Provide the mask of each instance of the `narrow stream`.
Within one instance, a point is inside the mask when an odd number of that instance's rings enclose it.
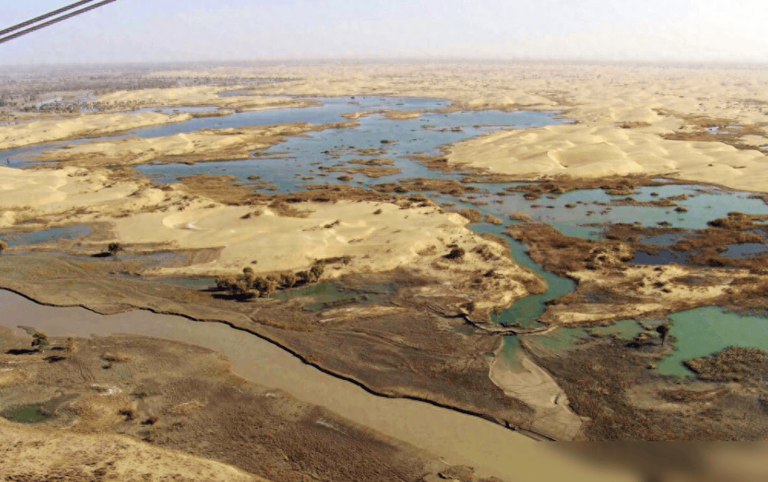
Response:
[[[378,397],[351,383],[321,372],[278,347],[256,336],[242,336],[241,332],[223,324],[196,322],[180,317],[140,311],[104,316],[79,308],[50,307],[37,304],[11,292],[0,290],[0,325],[12,328],[22,325],[31,326],[52,336],[106,336],[112,334],[126,334],[150,336],[202,346],[226,355],[231,361],[236,372],[247,379],[264,386],[283,390],[304,401],[323,406],[353,421],[438,455],[450,464],[466,464],[474,467],[484,476],[494,475],[508,481],[568,480],[573,481],[606,481],[639,480],[636,476],[606,467],[598,467],[561,452],[555,445],[539,443],[494,423],[422,402]]]
[[[270,184],[270,191],[286,193],[304,189],[310,184],[357,184],[368,188],[379,183],[396,183],[412,177],[452,180],[461,180],[461,173],[432,171],[409,157],[415,154],[440,154],[440,147],[500,129],[535,127],[562,122],[552,112],[522,111],[515,112],[481,111],[482,112],[426,113],[415,119],[391,120],[380,114],[361,116],[359,128],[327,130],[290,138],[266,151],[265,155],[275,157],[193,164],[154,164],[137,166],[137,170],[159,182],[177,182],[178,177],[204,173],[233,175],[246,184],[255,184],[249,177],[257,176]],[[687,195],[676,203],[689,209],[679,213],[672,208],[617,205],[613,202],[626,196],[610,196],[600,189],[573,191],[556,196],[546,196],[534,202],[523,199],[522,193],[500,193],[511,184],[471,184],[480,191],[459,197],[429,193],[437,203],[451,202],[458,208],[476,208],[483,214],[492,214],[506,221],[510,213],[523,213],[538,221],[550,224],[567,235],[594,238],[600,237],[603,223],[638,222],[646,227],[664,224],[687,229],[704,229],[708,220],[726,216],[731,210],[756,214],[768,214],[768,205],[748,193],[725,191],[715,188],[690,185],[674,185],[638,188],[631,197],[638,201],[651,201],[670,196]],[[193,132],[205,128],[212,129],[297,122],[324,124],[345,120],[341,114],[369,110],[438,110],[449,106],[448,101],[434,99],[357,96],[316,99],[324,104],[318,107],[279,109],[237,113],[223,117],[193,119],[177,123],[139,129],[127,133],[95,139],[67,141],[0,152],[0,158],[11,158],[11,165],[22,166],[34,163],[35,156],[52,148],[96,140],[109,140],[135,136],[147,138]],[[509,238],[513,257],[545,278],[549,287],[546,293],[523,298],[492,318],[497,322],[516,322],[524,326],[533,326],[545,308],[544,303],[573,291],[573,282],[543,270],[526,256],[524,246]],[[372,179],[362,174],[347,174],[352,180],[338,179],[342,173],[329,172],[328,168],[361,167],[348,162],[355,159],[368,159],[390,158],[401,173]],[[656,255],[638,254],[637,262],[649,264],[685,261],[667,250]],[[735,246],[725,255],[748,256],[767,251],[768,246],[757,244],[748,246]],[[469,225],[475,232],[501,234],[504,227],[481,223]],[[514,354],[515,338],[507,337],[504,355]],[[46,235],[27,235],[36,242],[46,239]],[[204,282],[194,280],[194,287]],[[171,280],[176,283],[186,283],[182,280]]]

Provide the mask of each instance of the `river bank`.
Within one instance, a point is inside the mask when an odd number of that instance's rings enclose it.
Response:
[[[0,290],[0,301],[4,314],[0,321],[5,326],[29,325],[54,336],[105,336],[115,333],[138,334],[198,345],[226,354],[238,374],[266,387],[282,389],[304,401],[324,406],[356,422],[444,457],[449,463],[471,465],[481,474],[492,475],[508,480],[556,480],[568,474],[571,480],[623,480],[620,472],[606,471],[576,460],[506,429],[478,418],[415,401],[377,397],[343,380],[324,374],[281,349],[256,337],[243,337],[241,333],[223,324],[209,323],[195,323],[181,317],[136,311],[106,317],[77,308],[56,308],[35,304],[17,295]]]

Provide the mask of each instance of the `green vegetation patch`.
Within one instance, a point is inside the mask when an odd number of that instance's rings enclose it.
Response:
[[[45,410],[41,405],[31,405],[30,406],[22,407],[14,410],[4,415],[4,418],[17,423],[38,423],[49,419],[53,416]]]

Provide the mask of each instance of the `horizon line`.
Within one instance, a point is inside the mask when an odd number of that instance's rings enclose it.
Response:
[[[723,66],[768,66],[768,60],[717,60],[691,59],[687,60],[669,59],[654,60],[648,59],[573,58],[497,57],[446,57],[434,56],[429,57],[407,56],[397,56],[383,57],[310,57],[239,59],[154,60],[97,61],[93,62],[40,62],[28,63],[0,62],[0,66],[19,67],[23,68],[38,67],[106,66],[129,65],[139,66],[160,65],[228,64],[291,63],[407,63],[438,62],[455,63],[459,62],[494,63],[586,64],[633,65],[664,66],[700,66],[704,65]]]

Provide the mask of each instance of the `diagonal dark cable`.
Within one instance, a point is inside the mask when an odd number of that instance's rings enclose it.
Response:
[[[57,15],[67,11],[85,4],[93,2],[97,0],[83,0],[78,2],[43,15],[39,16],[35,18],[13,26],[9,28],[0,31],[0,37],[9,33],[20,29]]]
[[[67,19],[87,12],[118,0],[105,0],[101,2],[88,7],[54,19],[8,36],[0,38],[0,44],[7,42],[14,39],[52,25]]]

